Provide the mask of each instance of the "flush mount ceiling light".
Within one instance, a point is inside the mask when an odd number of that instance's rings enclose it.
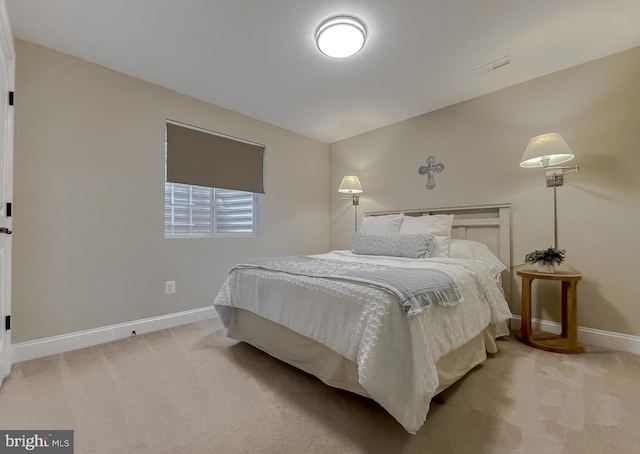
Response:
[[[342,58],[351,56],[359,52],[364,46],[366,39],[366,30],[363,23],[359,20],[353,17],[345,16],[333,17],[323,22],[318,28],[315,35],[316,43],[319,50],[325,55],[336,58]]]

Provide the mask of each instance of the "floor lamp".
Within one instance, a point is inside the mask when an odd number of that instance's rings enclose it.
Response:
[[[534,137],[530,140],[521,161],[520,166],[525,168],[536,167],[543,167],[545,170],[547,187],[553,187],[553,212],[554,234],[554,248],[558,248],[557,217],[557,208],[556,187],[564,185],[564,175],[568,173],[578,172],[579,166],[571,166],[567,167],[558,165],[566,162],[574,158],[574,155],[560,134],[556,133],[548,133]]]
[[[358,211],[359,199],[360,195],[363,191],[358,177],[356,176],[345,176],[342,181],[339,187],[338,192],[349,195],[346,197],[342,197],[342,199],[351,199],[355,209],[355,213],[354,230],[357,231],[358,219]]]

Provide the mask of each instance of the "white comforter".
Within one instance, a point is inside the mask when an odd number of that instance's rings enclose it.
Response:
[[[501,322],[511,317],[508,306],[487,265],[475,260],[446,258],[410,259],[354,255],[346,251],[335,251],[318,257],[346,261],[361,260],[401,267],[430,267],[446,272],[456,282],[463,297],[462,303],[452,307],[432,305],[416,316],[407,316],[394,294],[360,284],[254,269],[235,270],[229,275],[213,303],[225,324],[233,308],[245,309],[321,343],[357,364],[360,385],[411,433],[415,433],[424,423],[430,402],[439,385],[436,363],[441,357],[477,336],[491,323]]]

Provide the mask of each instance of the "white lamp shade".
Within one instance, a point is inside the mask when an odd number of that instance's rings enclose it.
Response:
[[[342,181],[339,187],[338,191],[341,193],[354,194],[358,194],[363,192],[358,176],[345,176]]]
[[[316,43],[319,50],[325,55],[336,58],[342,58],[351,56],[359,52],[364,46],[366,39],[366,30],[362,22],[356,18],[345,16],[331,18],[321,24],[316,31]]]
[[[574,155],[560,134],[556,133],[549,133],[534,137],[530,140],[520,163],[520,167],[535,167],[552,166],[566,162],[574,158]]]

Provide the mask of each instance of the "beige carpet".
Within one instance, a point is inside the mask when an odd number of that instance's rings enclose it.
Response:
[[[75,429],[76,454],[103,453],[458,453],[554,453],[637,453],[640,449],[640,357],[624,353],[593,351],[577,356],[553,354],[529,348],[510,338],[499,343],[500,351],[444,393],[445,405],[433,405],[424,427],[415,435],[408,435],[396,421],[372,401],[331,387],[242,343],[236,344],[222,338],[211,322],[201,322],[81,350],[16,364],[0,390],[0,429]]]

